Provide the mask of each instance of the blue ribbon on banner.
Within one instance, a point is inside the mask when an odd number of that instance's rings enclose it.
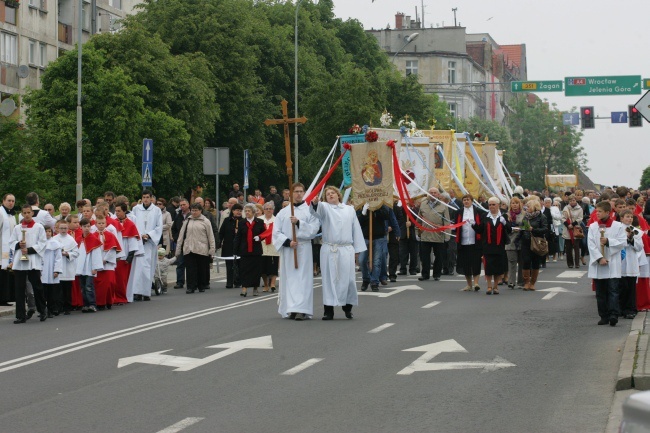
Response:
[[[341,164],[343,171],[343,184],[346,186],[350,186],[352,183],[352,173],[350,163],[350,152],[346,152],[342,159]],[[365,134],[353,134],[351,135],[344,135],[339,137],[339,141],[341,148],[341,152],[346,151],[343,147],[344,143],[355,144],[361,143],[365,142]]]

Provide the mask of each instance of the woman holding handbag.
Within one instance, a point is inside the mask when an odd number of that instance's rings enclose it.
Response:
[[[216,250],[214,235],[210,221],[202,214],[203,208],[199,203],[195,203],[190,206],[190,215],[185,221],[181,229],[176,250],[176,257],[183,255],[183,259],[185,264],[187,275],[187,294],[192,294],[198,289],[199,292],[203,292],[209,288],[210,280],[210,261]]]
[[[543,260],[543,255],[539,255],[533,251],[532,243],[535,241],[532,237],[541,238],[545,238],[548,230],[548,224],[545,217],[541,212],[541,204],[538,198],[534,198],[528,200],[524,207],[525,212],[520,233],[522,265],[524,284],[524,291],[534,291],[541,264]]]
[[[565,227],[562,235],[565,243],[565,251],[568,268],[580,268],[580,247],[581,241],[584,237],[584,233],[581,225],[584,216],[582,207],[578,204],[577,199],[573,194],[569,198],[569,204],[565,206],[562,212],[562,221]]]

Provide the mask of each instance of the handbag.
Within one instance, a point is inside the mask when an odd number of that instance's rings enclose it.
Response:
[[[548,244],[547,240],[543,237],[537,237],[531,235],[531,251],[539,256],[544,256],[548,254]]]
[[[582,227],[578,225],[579,226],[573,226],[573,234],[575,239],[583,239],[584,237],[584,232]]]

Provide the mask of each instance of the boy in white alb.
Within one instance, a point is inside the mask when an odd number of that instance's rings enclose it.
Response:
[[[16,303],[16,317],[15,324],[25,323],[27,319],[25,308],[26,284],[29,279],[34,291],[36,307],[39,313],[40,321],[45,321],[47,317],[46,305],[40,275],[43,264],[42,256],[47,242],[44,227],[32,219],[33,211],[30,205],[26,204],[22,208],[21,214],[23,218],[20,224],[16,225],[13,230],[10,242],[10,247],[13,252],[12,268],[14,272]]]
[[[632,224],[635,216],[633,211],[625,209],[620,213],[619,218],[625,229],[627,238],[627,243],[622,253],[622,270],[619,291],[619,302],[621,313],[621,317],[628,319],[632,319],[636,316],[637,310],[636,288],[637,280],[640,274],[639,263],[639,252],[643,252],[643,244],[642,237],[643,233],[639,230],[634,228]]]
[[[611,215],[611,204],[607,201],[602,201],[596,205],[597,220],[589,225],[588,236],[588,246],[590,259],[588,277],[594,279],[596,290],[598,312],[601,319],[597,325],[605,325],[616,326],[619,314],[619,287],[622,271],[622,265],[621,252],[627,244],[627,238],[624,226]]]
[[[92,313],[97,312],[94,283],[94,278],[99,270],[103,270],[102,243],[95,234],[90,233],[91,221],[84,217],[80,222],[82,232],[82,236],[78,243],[79,251],[79,255],[77,261],[76,273],[79,277],[79,281],[83,299],[82,313]]]
[[[43,268],[41,274],[41,280],[43,287],[47,308],[47,317],[51,318],[59,315],[60,301],[61,297],[59,276],[62,272],[62,246],[57,239],[53,238],[53,229],[48,226],[45,230],[47,240],[45,250],[43,256]]]
[[[61,297],[61,303],[59,307],[59,311],[63,311],[63,315],[69,315],[72,308],[72,285],[76,275],[76,260],[79,254],[77,243],[74,238],[68,234],[69,226],[66,220],[60,220],[56,222],[55,227],[58,233],[54,238],[62,245],[62,271],[59,277],[59,282]]]

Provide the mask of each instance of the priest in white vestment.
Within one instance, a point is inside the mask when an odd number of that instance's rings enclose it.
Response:
[[[162,235],[162,214],[160,208],[156,206],[152,203],[152,195],[150,191],[144,190],[142,196],[142,203],[136,206],[131,210],[135,218],[135,223],[143,243],[143,255],[137,255],[134,257],[127,287],[127,298],[130,303],[134,300],[150,300],[152,285],[157,257],[157,246]]]
[[[273,244],[280,255],[280,299],[278,312],[281,316],[300,321],[313,316],[313,260],[311,240],[318,232],[320,226],[317,218],[310,214],[308,205],[303,202],[303,198],[305,191],[304,185],[296,182],[293,187],[294,217],[291,216],[291,206],[286,206],[277,214],[272,234]],[[294,251],[297,251],[298,269],[295,268],[294,259]],[[296,242],[293,241],[292,226],[296,228]]]
[[[367,249],[359,222],[353,207],[341,203],[342,196],[338,188],[329,185],[324,190],[326,203],[318,203],[317,196],[312,202],[310,210],[320,221],[322,226],[322,237],[323,241],[320,253],[320,258],[322,277],[322,285],[324,312],[323,320],[332,320],[334,316],[334,306],[341,306],[348,320],[352,318],[351,308],[358,304],[358,297],[355,278],[355,254]]]

